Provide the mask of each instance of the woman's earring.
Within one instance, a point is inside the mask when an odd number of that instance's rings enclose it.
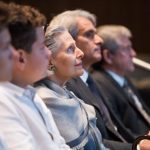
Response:
[[[53,65],[49,65],[49,68],[48,66],[49,71],[52,71],[54,73],[56,69],[57,68]]]

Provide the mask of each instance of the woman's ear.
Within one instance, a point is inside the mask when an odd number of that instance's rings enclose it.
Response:
[[[48,69],[50,69],[52,65],[52,61],[50,60],[49,59]]]
[[[113,59],[111,58],[113,58],[113,54],[111,53],[110,52],[108,49],[104,49],[102,53],[104,61],[108,64],[112,64]]]
[[[49,62],[48,70],[53,71],[51,72],[55,72],[56,68],[55,65],[55,61],[52,57],[51,60]]]
[[[49,66],[56,64],[55,63],[54,59],[51,57],[51,59],[49,61]]]

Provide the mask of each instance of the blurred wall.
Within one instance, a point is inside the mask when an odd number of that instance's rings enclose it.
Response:
[[[63,11],[68,9],[72,9],[81,8],[89,11],[97,15],[98,21],[98,25],[107,24],[121,24],[126,26],[131,29],[131,30],[133,34],[133,45],[136,50],[139,54],[150,54],[149,47],[150,40],[149,36],[150,32],[150,0],[4,0],[2,1],[9,2],[13,2],[11,1],[21,4],[28,4],[38,8],[41,12],[45,14],[48,20],[49,20],[55,15]]]

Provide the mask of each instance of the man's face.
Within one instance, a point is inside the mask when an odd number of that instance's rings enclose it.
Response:
[[[3,29],[5,30],[0,31],[0,81],[7,81],[11,79],[12,75],[12,52],[13,48],[12,48],[10,35],[7,29]]]
[[[101,50],[100,46],[103,41],[102,40],[96,33],[96,29],[90,20],[87,19],[82,17],[78,17],[77,22],[77,26],[79,31],[77,36],[76,39],[76,43],[77,47],[81,49],[83,51],[84,55],[83,60],[83,64],[85,68],[89,68],[92,64],[100,60],[101,58]]]
[[[34,42],[32,46],[32,50],[31,53],[27,54],[29,53],[25,54],[27,55],[26,74],[27,72],[29,79],[28,77],[28,81],[29,83],[27,84],[31,84],[43,78],[47,75],[48,64],[50,57],[51,53],[45,45],[44,40],[45,40],[44,35],[44,33],[42,27],[38,27],[37,29],[36,27],[36,32],[37,38],[35,42]]]
[[[119,47],[115,54],[112,54],[112,66],[115,71],[121,75],[125,75],[130,72],[134,71],[134,65],[132,60],[136,55],[136,53],[132,47],[132,44],[129,38],[127,37],[121,37],[118,39],[118,43]]]

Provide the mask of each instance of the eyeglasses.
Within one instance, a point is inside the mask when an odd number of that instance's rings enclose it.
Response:
[[[128,53],[133,49],[131,45],[127,46],[119,46],[119,48],[120,50]]]

